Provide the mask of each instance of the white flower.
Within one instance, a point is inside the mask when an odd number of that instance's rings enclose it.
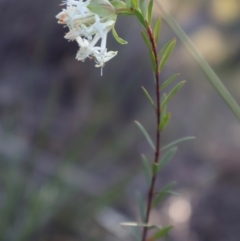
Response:
[[[96,63],[95,67],[103,67],[105,63],[117,55],[117,51],[111,51],[107,52],[106,44],[107,42],[107,35],[110,30],[114,27],[116,19],[115,11],[112,5],[106,0],[67,0],[63,1],[62,5],[66,5],[66,8],[61,11],[56,17],[58,19],[58,23],[63,24],[69,28],[69,31],[64,37],[69,40],[76,40],[80,48],[76,55],[76,59],[83,61],[87,58],[94,59]],[[91,7],[94,7],[99,13],[98,15],[95,11],[90,11]],[[100,46],[97,46],[98,42],[100,43]]]

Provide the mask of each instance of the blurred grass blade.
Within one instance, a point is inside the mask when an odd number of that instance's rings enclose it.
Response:
[[[172,182],[163,187],[161,191],[155,194],[153,202],[152,206],[153,204],[153,208],[154,207],[160,203],[164,197],[168,194],[170,194],[170,193],[172,189],[175,184],[176,183]]]
[[[135,122],[139,128],[146,138],[148,142],[155,152],[155,147],[150,137],[147,132],[141,124],[142,123],[140,123],[137,121],[135,121]]]
[[[153,100],[145,88],[142,86],[142,89],[145,95],[150,103],[154,108],[155,111],[156,109],[156,108]]]
[[[159,170],[164,166],[165,166],[168,161],[174,156],[177,151],[178,148],[176,147],[174,147],[172,148],[165,153],[162,157],[159,162]]]
[[[128,223],[121,223],[120,225],[134,237],[135,241],[140,241],[141,239],[139,231],[139,227],[136,225],[128,225]]]
[[[0,240],[4,240],[6,238],[5,236],[7,232],[11,226],[11,219],[16,218],[17,213],[19,205],[18,205],[21,199],[24,188],[19,175],[19,171],[17,167],[13,166],[10,166],[10,170],[4,170],[3,173],[3,177],[6,173],[6,178],[4,178],[5,184],[5,194],[4,192],[5,197],[3,199],[1,204],[0,215]]]
[[[175,141],[174,141],[171,143],[161,148],[161,152],[162,151],[173,146],[175,146],[175,145],[180,143],[186,141],[194,139],[196,139],[196,137],[191,136],[187,137],[181,138]]]
[[[158,69],[160,72],[163,68],[165,64],[173,50],[176,44],[176,39],[172,40],[166,48],[164,52],[158,68]]]
[[[173,227],[171,226],[167,226],[165,227],[164,227],[157,231],[153,236],[148,239],[148,241],[154,241],[166,236],[168,233]]]
[[[166,107],[166,105],[170,100],[181,88],[185,83],[187,81],[182,81],[176,85],[170,92],[164,100],[161,105],[161,108],[164,108],[165,105]]]
[[[148,160],[147,159],[143,153],[141,156],[141,158],[144,170],[144,175],[145,175],[148,186],[149,187],[150,187],[151,181],[151,173]]]
[[[144,201],[140,193],[138,191],[136,194],[136,198],[138,203],[139,212],[140,214],[141,220],[144,224],[145,220],[145,208]]]
[[[183,30],[178,24],[172,16],[171,14],[166,11],[163,7],[161,2],[159,1],[154,2],[156,3],[156,4],[159,8],[163,17],[167,23],[175,33],[182,42],[187,49],[192,55],[203,71],[206,75],[208,79],[224,100],[238,119],[240,120],[240,109],[239,105],[232,96],[223,84],[219,78],[204,58],[199,52],[190,39]]]
[[[153,33],[155,42],[157,44],[158,43],[159,35],[160,35],[161,21],[160,17],[159,16],[155,22],[153,29]]]
[[[175,74],[171,76],[161,85],[161,90],[165,88],[167,86],[178,76],[179,76],[179,74]]]

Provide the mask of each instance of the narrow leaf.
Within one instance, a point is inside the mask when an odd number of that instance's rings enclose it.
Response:
[[[146,17],[147,11],[147,9],[146,0],[139,0],[139,6],[142,14],[144,18],[145,20],[147,16]]]
[[[166,114],[166,105],[162,108],[161,109],[161,113],[160,126],[162,121],[163,123],[163,120]]]
[[[134,10],[136,17],[137,17],[144,28],[145,29],[146,28],[146,24],[145,20],[143,16],[139,11],[135,9],[135,12]]]
[[[130,9],[131,7],[131,0],[125,0],[127,8]]]
[[[161,98],[161,103],[162,103],[166,100],[167,96],[166,92],[165,94],[164,92]],[[164,108],[166,106],[165,104]]]
[[[143,134],[146,138],[148,142],[155,152],[155,147],[149,135],[145,129],[142,125],[140,125],[142,124],[137,121],[135,121],[135,122]]]
[[[129,16],[134,15],[133,11],[125,9],[122,10],[118,9],[117,11],[117,15],[118,14],[126,16]]]
[[[158,43],[159,34],[160,34],[161,21],[160,17],[158,17],[154,25],[153,30],[154,39],[156,44]]]
[[[144,224],[145,221],[145,207],[143,199],[140,193],[138,192],[137,191],[136,196],[137,200],[140,214],[141,220]]]
[[[160,124],[166,114],[166,106],[168,105],[163,106],[165,107],[161,107],[161,117]],[[161,102],[162,104],[165,100],[167,96],[166,93],[163,93],[163,94],[161,98]]]
[[[161,151],[162,151],[173,146],[175,146],[175,145],[185,141],[196,139],[196,137],[191,136],[187,137],[181,138],[175,141],[174,141],[171,143],[167,145],[162,148],[161,147]]]
[[[152,67],[154,72],[155,72],[157,68],[154,54],[152,50],[150,48],[149,51]]]
[[[186,81],[182,81],[176,85],[170,92],[162,103],[161,106],[162,109],[170,100],[178,91],[179,90],[180,90],[183,85],[184,85]]]
[[[115,1],[111,1],[111,4],[116,8],[127,8],[127,6],[125,2],[118,0],[113,0]]]
[[[166,62],[175,46],[176,42],[176,39],[174,39],[169,45],[166,49],[164,53],[163,54],[162,58],[159,65],[159,68],[158,68],[160,72],[162,70]]]
[[[148,185],[148,187],[150,187],[151,181],[151,173],[148,160],[147,159],[145,156],[145,155],[142,154],[141,157],[142,162],[144,170],[144,174]]]
[[[165,196],[171,192],[171,190],[175,184],[176,183],[172,182],[163,187],[161,191],[155,194],[153,202],[152,206],[153,204],[153,208],[154,207],[160,203]]]
[[[150,51],[152,48],[151,42],[150,42],[148,37],[146,33],[143,31],[141,31],[141,35],[144,41],[144,42]]]
[[[166,227],[165,227],[157,231],[153,236],[148,239],[148,241],[154,241],[166,236],[168,233],[173,227],[172,226],[168,226]]]
[[[121,44],[127,44],[128,42],[119,37],[114,27],[112,29],[112,33],[116,41]]]
[[[179,76],[179,74],[175,74],[171,76],[161,85],[161,91],[163,89],[168,85],[178,76]]]
[[[159,52],[158,54],[158,58],[161,58],[169,47],[174,41],[175,41],[177,40],[173,39],[169,41],[168,41]]]
[[[153,0],[150,0],[149,4],[148,5],[148,20],[149,26],[151,24],[152,18],[152,12],[153,4]]]
[[[172,148],[165,153],[162,157],[159,162],[159,167],[158,171],[159,170],[164,166],[165,166],[168,161],[172,158],[177,151],[178,148],[176,147],[174,147]]]
[[[109,1],[101,0],[91,0],[87,7],[89,10],[99,15],[105,17],[103,16],[108,16],[114,14],[115,14],[115,10],[114,8]]]
[[[155,110],[156,108],[153,100],[145,88],[142,86],[142,89],[145,95],[150,103],[154,108]]]
[[[138,9],[138,0],[131,0],[131,5],[134,9]]]
[[[160,132],[161,131],[164,130],[164,129],[167,125],[170,119],[171,115],[171,113],[169,112],[165,114],[161,120],[159,127]]]
[[[159,169],[159,167],[158,163],[153,163],[152,166],[152,172],[153,176],[156,175]]]

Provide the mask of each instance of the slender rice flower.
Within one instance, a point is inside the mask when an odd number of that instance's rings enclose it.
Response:
[[[96,63],[95,67],[103,67],[105,63],[117,55],[117,51],[108,51],[106,46],[107,42],[107,35],[110,30],[114,31],[114,36],[119,43],[119,39],[123,45],[127,42],[119,38],[116,34],[114,27],[117,17],[115,9],[108,0],[66,0],[60,5],[66,5],[66,8],[61,11],[56,17],[58,19],[58,23],[64,25],[69,28],[69,32],[65,34],[64,38],[70,41],[74,40],[78,43],[79,47],[79,51],[77,52],[76,59],[83,61],[87,58],[94,59]],[[96,45],[100,42],[100,46]]]

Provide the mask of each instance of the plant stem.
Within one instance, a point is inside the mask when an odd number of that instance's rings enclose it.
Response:
[[[156,147],[154,160],[154,164],[158,164],[160,156],[160,129],[159,131],[161,113],[160,100],[160,83],[158,67],[159,63],[157,55],[157,49],[156,42],[155,42],[151,27],[150,27],[148,23],[147,28],[147,32],[149,39],[151,43],[153,54],[154,52],[154,56],[156,67],[155,71],[156,89],[156,113],[157,117],[156,138]],[[148,193],[147,206],[145,219],[145,223],[148,224],[149,220],[152,203],[154,194],[154,190],[157,174],[153,174],[152,176],[151,183]],[[148,227],[144,227],[143,230],[142,237],[142,241],[146,241],[147,235]]]

